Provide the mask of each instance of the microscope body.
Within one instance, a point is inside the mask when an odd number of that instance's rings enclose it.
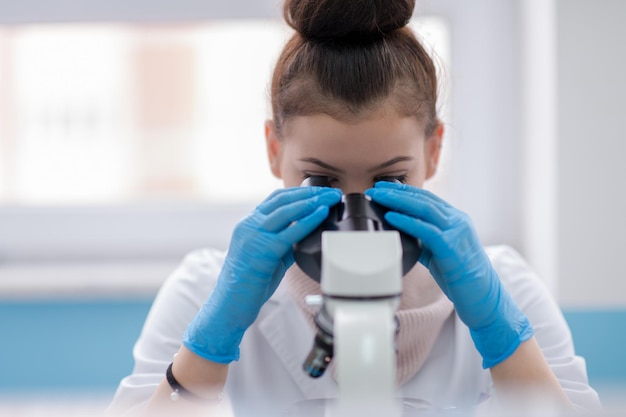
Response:
[[[330,209],[327,219],[308,236],[294,246],[294,260],[311,279],[320,282],[322,296],[320,309],[315,318],[318,330],[311,350],[303,365],[304,371],[313,378],[321,377],[334,357],[337,383],[339,387],[339,399],[326,408],[326,417],[400,417],[401,405],[396,400],[396,353],[395,338],[398,327],[395,314],[398,308],[402,289],[402,277],[415,265],[421,254],[421,243],[416,239],[391,227],[384,219],[387,209],[375,203],[367,195],[355,193],[342,196],[341,202]],[[327,186],[322,177],[310,177],[302,186]]]
[[[340,394],[335,406],[327,410],[327,416],[381,416],[392,417],[400,414],[395,399],[396,363],[395,336],[397,328],[395,317],[402,289],[402,249],[399,233],[395,231],[383,231],[375,233],[364,231],[327,231],[322,234],[322,258],[321,287],[324,303],[321,307],[332,322],[332,334],[334,338],[334,357],[336,361],[336,377]]]

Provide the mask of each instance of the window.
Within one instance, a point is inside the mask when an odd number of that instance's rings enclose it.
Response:
[[[59,262],[166,261],[166,271],[189,250],[207,246],[225,248],[235,223],[274,189],[282,186],[271,174],[265,156],[263,122],[269,115],[268,82],[275,61],[291,30],[278,18],[240,18],[199,21],[188,23],[65,23],[0,26],[0,231],[0,259],[5,262],[0,281],[39,282],[29,271],[6,270],[13,264],[20,268],[39,263],[37,275],[45,279],[73,276],[67,287],[80,286],[80,277],[87,275],[106,278],[107,274],[65,270],[50,274]],[[432,45],[444,64],[449,60],[448,26],[442,18],[421,18],[414,23],[427,45]],[[161,280],[166,274],[145,273],[154,279]],[[445,167],[436,178],[445,185]]]
[[[282,22],[275,20],[246,19],[218,21],[203,24],[156,25],[71,24],[18,26],[1,30],[3,72],[0,76],[2,111],[0,132],[1,202],[34,205],[116,204],[130,201],[179,200],[201,200],[211,203],[257,202],[281,184],[271,176],[265,157],[263,122],[269,115],[268,85],[273,65],[290,32]],[[415,22],[419,32],[444,60],[449,56],[445,26],[442,20],[430,18]]]
[[[4,58],[2,101],[5,105],[2,133],[2,200],[9,203],[30,204],[114,204],[130,200],[203,198],[211,202],[226,202],[258,199],[277,186],[264,164],[263,122],[266,117],[266,85],[272,65],[286,36],[286,29],[276,21],[248,20],[196,25],[165,26],[88,24],[27,26],[3,30]]]

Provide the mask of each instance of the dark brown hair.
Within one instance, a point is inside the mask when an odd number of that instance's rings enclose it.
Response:
[[[427,137],[433,132],[438,122],[436,113],[437,93],[437,74],[433,61],[410,29],[406,27],[413,13],[416,0],[286,0],[284,7],[285,20],[296,32],[285,46],[279,58],[272,77],[271,96],[273,119],[280,134],[284,121],[291,117],[324,113],[341,120],[351,120],[382,105],[392,106],[400,115],[417,117],[424,121]]]

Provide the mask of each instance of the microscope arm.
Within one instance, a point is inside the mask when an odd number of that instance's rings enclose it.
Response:
[[[342,231],[338,232],[323,232],[322,237],[322,273],[321,288],[325,301],[325,308],[333,323],[334,353],[339,388],[338,415],[381,416],[391,417],[395,415],[395,395],[396,362],[395,339],[396,328],[395,315],[402,289],[402,249],[398,232],[394,231],[369,232],[365,231]]]

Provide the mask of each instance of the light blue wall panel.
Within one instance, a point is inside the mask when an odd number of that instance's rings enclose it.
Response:
[[[113,391],[121,378],[132,371],[132,347],[138,335],[152,300],[126,300],[56,301],[31,301],[27,302],[5,301],[0,302],[0,357],[2,361],[2,372],[0,376],[0,393],[31,391],[36,392]]]
[[[626,350],[626,310],[622,309],[600,310],[574,309],[563,311],[573,334],[576,352],[581,356],[585,357],[591,382],[605,383],[613,381],[626,383],[626,358],[623,354]]]
[[[5,394],[72,392],[86,393],[95,392],[112,395],[119,381],[132,370],[132,348],[151,304],[149,299],[130,300],[0,301],[0,356],[3,370],[0,374],[0,393]],[[586,358],[591,383],[601,388],[607,386],[626,386],[626,361],[623,354],[626,344],[626,309],[614,310],[568,310],[564,312],[573,334],[577,353]]]

